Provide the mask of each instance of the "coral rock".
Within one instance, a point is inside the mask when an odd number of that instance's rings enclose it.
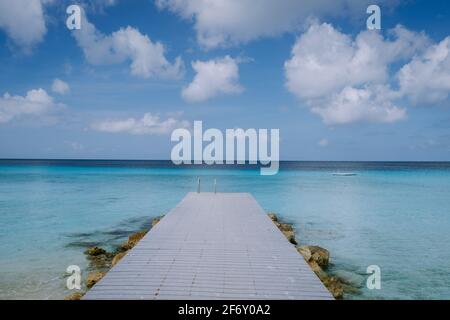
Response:
[[[75,292],[71,294],[65,297],[64,296],[64,300],[81,300],[82,296],[83,298],[83,293],[81,292]]]
[[[89,288],[93,287],[96,283],[102,279],[105,274],[106,273],[100,272],[91,272],[93,273],[89,273],[86,280],[86,286]]]
[[[101,255],[107,253],[105,252],[107,251],[102,248],[96,246],[94,247],[89,248],[85,251],[85,255],[86,254],[90,256],[96,256]]]
[[[282,232],[286,238],[287,238],[289,242],[295,245],[297,245],[296,238],[295,240],[295,235],[294,231],[283,231],[282,229]]]
[[[121,248],[125,251],[126,251],[132,248],[146,235],[147,231],[139,231],[141,232],[137,232],[129,236],[127,241],[123,244]]]
[[[303,255],[303,256],[307,262],[311,261],[315,261],[321,268],[327,268],[329,264],[329,260],[330,256],[329,251],[321,247],[317,246],[302,246],[297,248],[298,252]]]
[[[123,252],[119,252],[121,253],[116,254],[112,260],[112,261],[111,265],[114,266],[127,254],[127,251]]]
[[[344,294],[344,289],[342,284],[338,278],[334,277],[328,277],[322,281],[327,288],[331,293],[335,299],[342,299]]]
[[[151,227],[153,228],[162,218],[162,216],[158,217],[156,217],[152,219]]]

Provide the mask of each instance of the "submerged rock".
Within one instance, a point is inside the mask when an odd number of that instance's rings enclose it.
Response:
[[[297,247],[297,251],[302,255],[305,260],[305,261],[309,262],[311,260],[311,256],[312,256],[311,252],[308,247],[309,246],[299,246],[301,247]]]
[[[124,243],[123,243],[121,247],[122,251],[126,251],[132,248],[146,235],[147,231],[139,231],[141,232],[137,232],[129,236],[127,241]]]
[[[329,261],[330,255],[329,251],[319,246],[302,246],[297,248],[298,252],[304,257],[307,262],[312,261],[316,262],[321,268],[327,268],[329,264]]]
[[[297,251],[303,256],[305,260],[314,272],[319,278],[335,299],[342,299],[344,295],[344,292],[349,292],[353,288],[347,285],[338,277],[333,275],[329,275],[323,268],[327,268],[329,264],[329,260],[330,256],[329,251],[321,247],[317,246],[301,246],[297,247]]]
[[[349,287],[357,288],[361,288],[363,286],[365,279],[365,277],[361,275],[354,272],[343,270],[340,270],[333,272],[333,275],[339,278],[343,283]]]
[[[318,277],[333,296],[336,299],[341,299],[344,297],[344,293],[354,293],[358,291],[355,287],[355,277],[348,281],[344,276],[342,280],[340,276],[328,274],[324,269],[328,268],[330,261],[330,254],[328,250],[319,246],[302,245],[297,247],[297,251],[303,256],[305,260],[313,271]],[[296,246],[297,242],[295,238],[295,230],[292,225],[293,224],[284,223],[278,219],[277,215],[273,213],[269,213],[268,216],[289,241]]]
[[[296,245],[298,244],[295,238],[295,231],[292,225],[287,223],[284,223],[280,222],[280,221],[275,213],[269,213],[268,215],[269,217],[283,234],[288,240],[292,244]]]
[[[156,217],[152,219],[151,227],[153,228],[163,217],[164,216],[158,216],[160,217]]]
[[[64,300],[81,300],[81,298],[82,298],[84,294],[81,292],[75,292],[71,294],[70,294],[65,297],[64,296]]]
[[[84,253],[89,256],[95,256],[102,255],[106,253],[106,252],[107,251],[102,248],[96,246],[94,247],[88,248]]]
[[[316,262],[317,262],[319,266],[323,268],[327,268],[329,264],[330,254],[328,250],[318,246],[309,246],[309,249],[312,255],[311,254],[311,259]]]
[[[129,236],[128,241],[128,243],[132,246],[134,246],[146,235],[147,231],[139,231],[141,232],[137,232]]]
[[[317,262],[312,259],[308,260],[310,261],[307,261],[309,265],[313,271],[315,273],[325,286],[328,289],[335,299],[341,299],[343,298],[344,290],[344,285],[340,280],[338,277],[328,275],[320,266]]]
[[[291,243],[295,245],[297,245],[297,242],[295,238],[295,232],[293,231],[285,231],[281,230],[281,231],[288,240]]]
[[[315,261],[311,261],[308,263],[311,268],[314,272],[319,278],[322,282],[330,277],[328,275]]]
[[[340,280],[336,277],[328,277],[322,280],[323,283],[327,288],[336,300],[337,299],[342,299],[344,295],[344,288]]]
[[[106,273],[104,272],[93,272],[89,273],[86,279],[86,286],[89,288],[93,287],[96,283],[102,279]]]
[[[97,246],[93,246],[87,249],[84,253],[86,254],[89,261],[89,265],[88,270],[93,271],[88,274],[85,282],[88,289],[94,286],[97,282],[101,280],[106,273],[110,268],[118,263],[127,253],[133,247],[147,234],[148,230],[132,233],[125,242],[117,247],[113,252],[108,252],[104,249]],[[75,293],[66,297],[67,299],[74,300],[80,299],[83,293]],[[163,216],[160,216],[153,219],[151,223],[152,228],[161,220]]]
[[[89,262],[89,265],[88,270],[99,271],[104,271],[110,268],[111,266],[111,261],[113,257],[113,254],[106,251],[105,249],[96,246],[94,247],[89,248],[84,252],[87,256],[87,258]]]
[[[114,254],[106,252],[102,254],[94,256],[89,256],[87,257],[89,261],[89,270],[102,271],[109,269],[111,266],[111,262],[114,255]]]
[[[294,232],[294,229],[292,225],[291,224],[283,223],[276,223],[277,227],[282,231],[290,232]]]
[[[127,253],[129,251],[123,251],[125,252],[120,252],[117,254],[116,254],[112,260],[111,266],[115,266]]]

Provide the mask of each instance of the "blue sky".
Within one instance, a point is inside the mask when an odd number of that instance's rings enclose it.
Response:
[[[189,125],[195,120],[202,120],[206,128],[280,128],[280,155],[282,160],[450,160],[450,37],[450,5],[445,1],[377,1],[382,10],[382,31],[367,31],[365,10],[369,2],[348,0],[338,1],[324,0],[319,7],[316,1],[261,1],[257,8],[254,1],[185,1],[159,0],[24,1],[0,0],[0,97],[0,158],[91,158],[114,159],[169,159],[171,150],[170,133],[176,127]],[[86,9],[81,31],[71,31],[66,28],[66,6],[79,3]]]

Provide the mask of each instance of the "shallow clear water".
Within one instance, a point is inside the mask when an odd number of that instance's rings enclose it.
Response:
[[[82,251],[89,245],[114,245],[124,240],[126,235],[149,223],[152,217],[165,213],[178,203],[187,192],[196,190],[196,178],[201,175],[202,191],[212,191],[215,177],[219,192],[251,192],[266,210],[276,212],[286,220],[295,224],[299,243],[320,245],[332,251],[332,272],[350,271],[355,279],[366,280],[366,266],[377,265],[381,268],[382,282],[381,290],[369,290],[363,284],[360,293],[347,298],[450,299],[450,163],[423,164],[405,163],[283,163],[280,173],[274,176],[260,176],[258,170],[237,168],[174,168],[165,162],[45,162],[30,162],[0,161],[0,298],[58,299],[67,294],[64,275],[67,266],[74,264],[86,269],[87,263]],[[335,172],[353,172],[355,176],[336,176]]]

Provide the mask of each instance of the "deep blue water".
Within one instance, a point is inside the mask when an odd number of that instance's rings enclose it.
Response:
[[[152,217],[165,213],[178,203],[188,191],[195,191],[197,177],[201,177],[203,191],[212,191],[215,178],[220,192],[250,192],[267,211],[275,212],[296,226],[298,240],[303,244],[318,244],[330,250],[333,264],[330,271],[350,276],[361,283],[360,293],[347,298],[404,299],[450,299],[450,163],[350,162],[282,162],[279,174],[272,176],[261,176],[255,166],[177,167],[166,161],[0,160],[0,298],[42,298],[59,299],[66,294],[64,274],[67,266],[74,264],[86,269],[87,263],[82,251],[88,244],[113,245],[124,240],[126,235],[149,224]],[[368,265],[377,265],[381,268],[382,290],[370,290],[365,287],[366,269]],[[333,175],[344,172],[356,173],[352,176]]]

